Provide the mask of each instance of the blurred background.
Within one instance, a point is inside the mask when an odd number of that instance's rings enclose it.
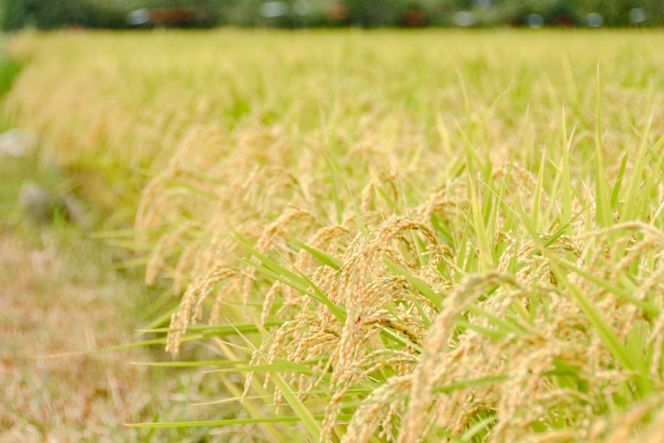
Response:
[[[293,28],[300,27],[336,27],[347,26],[370,27],[414,27],[437,26],[474,27],[507,26],[526,27],[608,27],[661,26],[664,22],[664,0],[288,0],[272,1],[250,0],[0,0],[0,17],[4,30],[15,30],[27,27],[43,29],[88,27],[93,28],[210,27],[226,25]]]

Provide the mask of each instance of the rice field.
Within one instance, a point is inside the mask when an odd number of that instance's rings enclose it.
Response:
[[[662,31],[302,31],[223,30],[210,32],[70,32],[16,35],[9,44],[11,55],[25,64],[4,102],[11,123],[39,134],[41,162],[58,164],[77,184],[77,193],[107,214],[95,233],[132,252],[125,265],[143,269],[146,285],[164,289],[165,297],[178,301],[140,332],[165,349],[162,359],[148,364],[199,371],[215,383],[191,409],[205,408],[210,419],[127,423],[129,427],[200,429],[223,441],[337,441],[348,442],[529,441],[659,442],[664,434],[664,38]]]

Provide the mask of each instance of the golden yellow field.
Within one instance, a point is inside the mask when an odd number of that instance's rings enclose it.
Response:
[[[130,264],[145,268],[146,284],[164,288],[180,303],[142,332],[162,340],[173,359],[153,364],[199,368],[218,381],[205,402],[210,421],[161,421],[130,424],[135,427],[206,428],[221,440],[280,441],[658,441],[664,431],[664,35],[659,31],[544,32],[488,31],[327,31],[283,32],[224,30],[211,32],[83,33],[21,34],[10,41],[10,53],[26,64],[4,102],[11,123],[40,134],[42,162],[59,164],[78,186],[77,193],[103,211],[103,235],[134,251]]]

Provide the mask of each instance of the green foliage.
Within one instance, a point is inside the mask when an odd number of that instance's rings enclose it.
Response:
[[[223,2],[219,0],[122,0],[111,2],[99,0],[0,0],[0,11],[2,18],[2,28],[8,30],[15,30],[26,27],[35,27],[41,29],[49,29],[67,27],[88,27],[117,28],[128,27],[127,16],[132,10],[142,8],[195,8],[203,12],[204,19],[200,20],[199,25],[210,25],[218,23],[219,19],[218,13]]]
[[[346,2],[350,18],[352,23],[364,26],[377,26],[398,23],[409,5],[408,0],[384,0],[380,1],[366,0],[351,0]]]
[[[15,60],[7,59],[3,58],[0,62],[0,96],[4,95],[9,91],[14,80],[18,75],[22,68],[23,64]]]
[[[48,29],[66,26],[84,26],[119,27],[123,25],[125,18],[124,11],[116,6],[109,7],[103,3],[84,0],[54,0],[46,2],[38,0],[4,0],[2,23],[5,30],[16,30],[27,26]]]

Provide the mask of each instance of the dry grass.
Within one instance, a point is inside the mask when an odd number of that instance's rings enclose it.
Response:
[[[239,402],[243,408],[212,422],[143,423],[139,427],[241,426],[249,439],[279,441],[288,433],[294,440],[391,441],[655,441],[664,423],[663,339],[664,319],[664,66],[662,33],[419,33],[246,33],[226,31],[212,34],[86,35],[28,36],[15,42],[15,52],[32,60],[7,102],[15,119],[43,133],[47,155],[70,167],[97,167],[118,190],[110,198],[136,217],[137,247],[147,251],[147,283],[168,279],[182,300],[168,327],[150,331],[168,335],[167,350],[176,355],[187,342],[211,341],[223,361],[183,363],[210,367],[222,386],[220,406]],[[135,192],[143,180],[127,181],[139,168],[153,176],[138,199]],[[62,56],[73,64],[63,79]]]
[[[125,364],[122,356],[93,354],[55,358],[49,356],[99,348],[127,340],[130,326],[122,321],[122,310],[117,303],[117,291],[122,289],[119,281],[101,283],[95,268],[73,267],[68,258],[57,253],[53,245],[35,247],[18,240],[4,229],[0,236],[0,290],[2,294],[0,301],[0,330],[4,339],[0,348],[2,391],[0,413],[2,441],[74,441],[83,439],[110,440],[122,423],[138,416],[150,398],[143,386],[147,381],[145,372]]]
[[[127,441],[159,441],[165,438],[187,441],[189,437],[176,433],[153,433],[125,429],[123,423],[154,418],[159,415],[182,414],[179,403],[172,401],[178,386],[196,383],[196,378],[186,374],[149,370],[144,366],[130,365],[128,361],[145,361],[155,357],[146,349],[118,352],[97,352],[102,349],[136,340],[132,330],[137,324],[139,316],[132,311],[145,302],[140,286],[130,279],[117,274],[107,262],[107,252],[86,240],[77,239],[72,243],[56,230],[30,231],[32,239],[15,229],[0,225],[0,334],[3,338],[0,348],[0,376],[2,383],[0,394],[0,442]]]

